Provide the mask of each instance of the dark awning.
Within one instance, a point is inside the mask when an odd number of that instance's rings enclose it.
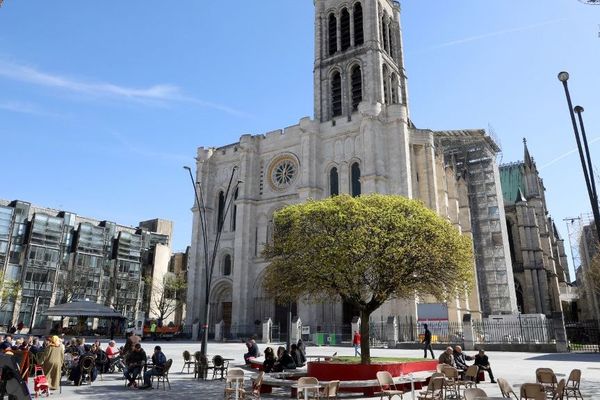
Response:
[[[124,319],[125,317],[119,312],[110,307],[90,301],[77,301],[79,302],[63,303],[49,308],[43,312],[44,315],[49,316],[76,317],[90,317],[105,318]]]

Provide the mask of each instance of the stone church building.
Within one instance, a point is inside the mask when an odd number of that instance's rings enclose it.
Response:
[[[288,306],[278,306],[262,290],[262,277],[266,263],[261,254],[264,243],[270,240],[273,213],[286,205],[346,193],[356,196],[368,193],[396,194],[420,200],[454,224],[459,231],[473,238],[475,253],[473,271],[477,287],[462,298],[441,306],[446,309],[449,321],[459,321],[466,312],[477,319],[488,315],[517,313],[517,305],[499,172],[495,156],[500,150],[494,139],[483,130],[436,131],[417,128],[410,118],[407,82],[404,66],[399,2],[390,0],[315,0],[314,116],[301,118],[298,124],[257,135],[242,135],[238,142],[217,148],[199,148],[197,152],[197,178],[205,201],[208,245],[211,253],[218,225],[223,223],[210,294],[211,330],[216,322],[223,321],[233,329],[250,331],[255,322],[269,317],[285,326]],[[202,319],[205,293],[204,247],[198,207],[193,208],[194,215],[187,309],[188,323]],[[333,298],[329,304],[293,303],[292,310],[306,326],[325,326],[348,324],[356,312]],[[434,299],[416,298],[412,300],[391,300],[372,315],[376,321],[395,316],[402,320],[424,320],[425,304],[435,304]],[[227,195],[227,187],[235,167],[233,182],[242,181]],[[234,200],[227,213],[229,198]]]
[[[570,304],[572,300],[560,295],[567,293],[570,280],[563,240],[560,236],[553,220],[549,215],[546,202],[544,185],[534,160],[531,156],[524,139],[524,160],[500,166],[500,174],[504,200],[509,242],[518,308],[523,314],[544,314],[550,317],[553,312],[570,312]]]

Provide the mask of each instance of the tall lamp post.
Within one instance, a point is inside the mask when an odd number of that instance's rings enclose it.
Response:
[[[583,107],[579,106],[573,107],[567,82],[569,78],[568,72],[563,71],[558,74],[558,78],[562,83],[564,88],[573,128],[578,148],[581,163],[592,210],[597,236],[597,240],[600,240],[600,212],[598,206],[598,198],[593,173],[593,169],[582,117]],[[575,113],[578,113],[579,121],[581,128],[581,137],[576,123]],[[585,148],[582,147],[582,141],[583,141]]]
[[[194,179],[191,168],[187,166],[182,167],[188,171],[194,190],[196,205],[198,207],[202,238],[204,255],[205,291],[203,315],[201,320],[203,332],[201,346],[201,354],[206,356],[208,338],[210,298],[213,275],[217,253],[224,222],[233,201],[235,193],[239,185],[243,181],[239,180],[232,186],[238,167],[233,166],[225,194],[223,211],[219,218],[213,244],[212,253],[209,253],[208,242],[208,226],[206,214],[206,205],[201,184]]]

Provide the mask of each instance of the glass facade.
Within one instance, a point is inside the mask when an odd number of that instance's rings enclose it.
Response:
[[[27,202],[18,201],[8,202],[0,201],[0,267],[4,275],[4,282],[19,283],[19,295],[0,304],[0,325],[10,326],[21,321],[27,326],[42,327],[46,317],[42,312],[52,305],[77,300],[85,300],[103,303],[112,306],[121,311],[129,318],[134,319],[140,311],[147,313],[142,299],[144,271],[153,271],[153,249],[159,244],[170,245],[170,235],[148,231],[147,226],[143,229],[127,227],[104,221],[97,221],[79,217],[73,213],[33,207]],[[150,220],[158,225],[160,220]]]

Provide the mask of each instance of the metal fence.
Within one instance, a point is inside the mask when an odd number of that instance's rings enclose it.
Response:
[[[432,343],[463,344],[463,329],[462,324],[458,322],[440,321],[428,321],[427,324],[432,336]],[[398,324],[398,341],[405,343],[419,343],[423,341],[424,337],[424,330],[423,323],[413,323],[412,321],[407,323]]]
[[[491,320],[473,321],[473,327],[475,343],[483,344],[488,343],[509,343],[540,344],[555,343],[556,340],[553,321],[549,319],[542,320],[524,319],[516,320],[501,320],[497,321]]]
[[[595,320],[588,320],[586,321],[571,321],[565,322],[566,333],[569,343],[568,347],[570,352],[600,352],[600,332],[599,321]]]

